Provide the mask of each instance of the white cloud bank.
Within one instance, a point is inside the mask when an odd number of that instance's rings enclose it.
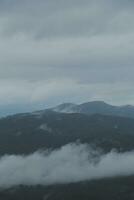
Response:
[[[41,153],[39,152],[26,156],[17,156],[13,155],[9,156],[3,156],[0,160],[0,188],[9,188],[14,186],[23,185],[39,185],[37,184],[46,185],[56,184],[73,183],[83,181],[108,177],[121,176],[134,175],[134,151],[130,152],[123,153],[111,152],[107,154],[99,156],[99,160],[98,157],[99,153],[92,150],[89,146],[81,144],[69,144],[64,146],[60,149]]]

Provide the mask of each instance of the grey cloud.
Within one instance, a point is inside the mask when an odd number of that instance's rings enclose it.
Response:
[[[134,49],[134,13],[134,3],[130,0],[126,2],[125,0],[114,1],[106,0],[71,0],[67,1],[63,0],[51,1],[45,0],[0,0],[0,53],[1,57],[0,62],[0,78],[2,82],[5,78],[4,88],[0,87],[0,93],[2,94],[5,87],[5,93],[1,98],[4,103],[4,96],[8,97],[8,89],[6,85],[10,82],[13,88],[17,87],[15,86],[16,80],[20,80],[19,84],[20,88],[12,89],[11,93],[15,102],[20,100],[20,92],[22,85],[26,88],[21,91],[28,91],[29,86],[25,82],[35,81],[34,86],[39,82],[57,82],[55,85],[60,88],[54,91],[60,92],[62,100],[68,99],[71,101],[76,100],[71,89],[65,96],[64,89],[66,92],[66,85],[61,91],[58,80],[62,79],[62,84],[71,79],[72,88],[77,89],[76,93],[77,101],[83,100],[87,101],[86,97],[93,99],[97,96],[105,100],[118,99],[116,103],[130,101],[130,93],[125,96],[126,92],[125,88],[123,97],[122,92],[123,88],[133,85],[134,61],[133,53]],[[104,94],[109,93],[109,88],[115,87],[115,83],[117,89],[122,91],[118,93],[119,97],[115,96],[107,98]],[[29,94],[31,94],[30,99],[34,98],[32,93],[26,92],[22,92],[23,100],[29,99]],[[85,84],[87,89],[81,94],[81,87],[79,83]],[[104,87],[103,95],[97,90]],[[43,83],[45,92],[48,85]],[[96,91],[96,94],[91,91],[91,87]],[[50,102],[54,100],[49,98]],[[56,94],[55,99],[58,99]]]
[[[77,36],[84,35],[88,36],[96,34],[104,33],[108,31],[110,32],[117,32],[116,28],[117,29],[122,31],[126,31],[126,26],[131,30],[133,23],[132,19],[133,17],[133,10],[129,7],[128,7],[121,2],[101,0],[102,1],[86,1],[88,0],[80,1],[64,1],[60,0],[51,2],[39,0],[38,2],[34,0],[34,1],[29,0],[27,1],[5,1],[1,7],[1,16],[5,21],[3,28],[5,29],[4,34],[11,34],[22,33],[29,34],[36,38],[52,37],[56,37]],[[130,23],[122,23],[126,19]]]
[[[109,153],[105,154],[100,154],[100,152],[95,151],[91,149],[88,145],[80,144],[69,144],[64,146],[60,149],[52,151],[41,152],[43,153],[37,152],[27,156],[17,156],[13,155],[9,156],[8,155],[4,156],[0,159],[0,188],[8,188],[20,185],[47,185],[58,184],[73,183],[81,181],[86,181],[96,179],[100,179],[108,177],[124,176],[133,175],[134,173],[134,152],[118,153],[113,151]]]
[[[12,67],[12,66],[17,65],[16,71],[20,70],[19,66],[23,66],[24,71],[32,65],[33,70],[38,67],[41,71],[40,64],[44,69],[54,67],[58,68],[62,66],[63,68],[77,66],[92,68],[101,68],[102,66],[109,67],[116,65],[120,68],[121,65],[133,65],[133,35],[134,31],[133,15],[133,11],[131,7],[122,6],[123,3],[118,6],[119,2],[111,1],[113,2],[103,0],[101,1],[59,1],[55,3],[46,1],[29,1],[6,1],[4,8],[3,7],[0,20],[1,24],[1,32],[8,36],[12,35],[12,37],[3,38],[1,34],[1,49],[2,57],[1,66],[7,65]]]
[[[106,102],[113,104],[133,104],[134,92],[133,86],[132,82],[124,83],[124,85],[120,82],[112,82],[108,84],[102,83],[88,82],[80,82],[70,78],[62,79],[57,79],[32,81],[12,79],[11,80],[7,79],[0,80],[0,110],[5,105],[21,105],[23,104],[36,109],[43,109],[49,106],[52,106],[64,102],[74,102],[81,103],[86,101],[99,100],[106,100]]]

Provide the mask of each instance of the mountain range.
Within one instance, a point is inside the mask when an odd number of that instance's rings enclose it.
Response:
[[[90,115],[95,114],[110,115],[126,117],[130,117],[134,118],[134,106],[129,105],[119,106],[115,106],[108,104],[103,101],[91,101],[93,102],[88,102],[81,104],[66,103],[61,104],[51,109],[52,110],[57,112],[66,113],[81,113]]]
[[[74,143],[79,144],[88,144],[94,149],[100,149],[105,155],[114,149],[120,153],[134,150],[134,107],[129,105],[125,106],[113,106],[101,101],[96,101],[78,105],[69,103],[62,104],[56,107],[39,111],[28,113],[18,114],[6,117],[0,119],[0,156],[11,155],[20,155],[25,156],[33,153],[33,152],[51,149],[52,150],[57,150],[65,145]],[[85,200],[89,199],[96,200],[104,199],[115,200],[134,200],[134,194],[133,188],[134,180],[134,176],[127,175],[129,176],[122,177],[104,178],[100,180],[84,181],[76,183],[66,184],[57,184],[49,186],[43,186],[39,185],[35,186],[26,186],[18,185],[18,187],[13,187],[9,189],[0,190],[0,200],[22,200],[26,199],[41,200],[72,200],[76,199],[81,200]]]

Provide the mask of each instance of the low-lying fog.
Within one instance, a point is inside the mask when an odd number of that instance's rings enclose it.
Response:
[[[8,155],[1,157],[0,162],[0,188],[8,188],[19,185],[38,185],[36,184],[46,185],[78,182],[81,181],[96,179],[102,179],[100,178],[119,176],[134,175],[134,151],[130,152],[123,153],[119,153],[112,151],[106,154],[102,154],[98,151],[95,151],[85,144],[68,144],[57,150],[51,151],[40,152],[36,152],[30,155],[26,156],[22,156]]]

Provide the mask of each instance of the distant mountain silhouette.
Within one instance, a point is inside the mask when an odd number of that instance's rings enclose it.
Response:
[[[90,102],[87,102],[82,104],[76,105],[78,104],[66,103],[62,104],[56,107],[52,108],[53,111],[65,113],[82,113],[91,115],[94,114],[112,115],[126,117],[130,117],[134,118],[134,106],[129,105],[121,106],[115,106],[108,104],[103,101],[94,101]]]

